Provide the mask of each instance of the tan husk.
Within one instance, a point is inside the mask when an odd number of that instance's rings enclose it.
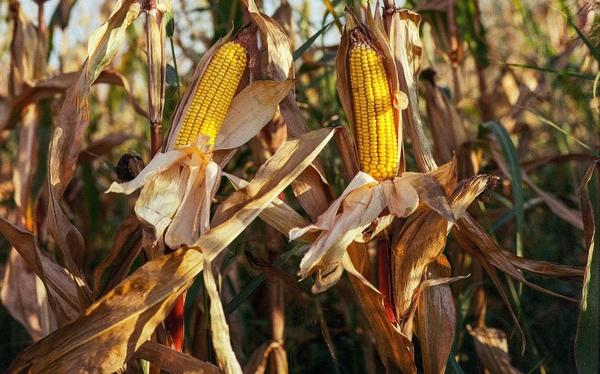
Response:
[[[455,336],[456,320],[456,313],[453,296],[448,284],[441,284],[429,287],[423,290],[418,300],[416,320],[416,333],[421,343],[421,349],[425,374],[443,374],[445,369]],[[427,267],[425,279],[450,278],[451,274],[450,264],[444,255],[440,255]]]
[[[418,287],[426,267],[439,256],[445,247],[447,235],[453,224],[442,217],[437,213],[427,208],[421,208],[411,215],[399,233],[395,234],[392,246],[392,281],[397,320],[400,321],[408,315],[412,302],[414,293]],[[494,177],[483,175],[479,175],[462,182],[448,199],[455,217],[460,217],[473,200],[486,189],[489,179]],[[456,170],[455,163],[440,168],[449,168],[444,174],[450,174],[455,176]],[[443,186],[447,188],[453,184],[451,179]]]
[[[395,10],[392,19],[389,38],[392,51],[398,71],[400,90],[408,94],[408,109],[402,113],[406,130],[412,141],[416,160],[421,171],[428,172],[436,169],[437,165],[434,161],[429,141],[425,135],[419,110],[418,95],[418,78],[421,62],[422,45],[420,40],[419,31],[420,15],[409,10]]]

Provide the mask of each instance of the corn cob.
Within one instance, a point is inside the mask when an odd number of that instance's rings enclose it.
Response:
[[[381,52],[377,49],[376,45],[359,27],[350,31],[351,42],[349,55],[350,61],[350,77],[355,126],[355,136],[357,143],[361,170],[369,174],[377,180],[381,180],[394,177],[396,172],[398,153],[398,143],[389,85],[387,76]]]
[[[246,67],[247,59],[245,47],[234,40],[226,43],[218,49],[209,63],[198,85],[179,132],[175,146],[181,146],[190,145],[199,133],[210,136],[210,144],[214,144],[216,137],[235,94]]]

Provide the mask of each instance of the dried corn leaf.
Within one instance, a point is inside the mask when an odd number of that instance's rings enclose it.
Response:
[[[62,94],[76,83],[80,73],[72,72],[74,73],[66,73],[42,80],[38,80],[23,88],[22,92],[11,100],[10,110],[0,113],[0,131],[7,129],[11,129],[18,121],[24,108],[29,104],[38,102],[43,99],[51,97],[57,94]],[[148,119],[146,111],[138,104],[133,96],[129,82],[125,77],[116,71],[108,69],[100,73],[94,84],[104,83],[123,87],[127,96],[128,100],[132,105],[136,113]]]
[[[291,229],[295,227],[302,227],[310,225],[308,221],[300,215],[288,205],[278,198],[275,198],[263,212],[258,216],[281,233],[287,237]],[[223,175],[229,179],[236,189],[239,189],[247,186],[248,182],[231,174],[225,173]],[[312,243],[317,239],[318,235],[314,233],[306,233],[299,238],[298,240],[308,243]]]
[[[162,370],[171,374],[220,374],[221,372],[217,367],[210,363],[199,360],[189,355],[179,352],[160,344],[151,341],[147,341],[138,348],[134,355],[134,357],[146,360]]]
[[[2,303],[10,313],[12,317],[18,321],[23,326],[34,341],[41,339],[57,328],[56,318],[49,308],[45,287],[41,281],[15,249],[13,248],[10,252],[6,265],[4,277],[0,291],[0,296]]]
[[[519,257],[505,250],[503,250],[494,242],[483,228],[476,222],[474,218],[467,213],[457,222],[457,231],[464,235],[472,241],[489,263],[521,282],[542,292],[576,302],[579,301],[546,290],[527,281],[518,270],[525,270],[539,275],[546,276],[574,278],[582,278],[584,269],[576,267],[559,265],[544,261],[535,261]]]
[[[68,271],[56,263],[47,255],[40,251],[38,240],[31,232],[11,224],[0,216],[0,231],[15,248],[28,265],[43,282],[46,288],[50,304],[60,324],[64,323],[74,318],[80,314],[80,307],[73,277]]]
[[[141,251],[141,235],[140,224],[138,220],[135,216],[131,215],[124,220],[115,236],[111,252],[107,258],[94,270],[94,281],[93,285],[95,298],[101,297],[104,293],[112,289],[119,283],[126,278],[133,263]]]
[[[276,81],[283,81],[287,79],[294,79],[295,75],[294,63],[290,40],[279,24],[275,20],[259,11],[254,0],[248,0],[248,11],[258,27],[267,50],[267,76]],[[316,218],[325,210],[329,202],[327,191],[327,184],[318,176],[324,174],[318,158],[312,166],[302,173],[292,185],[294,193],[303,208],[311,217]],[[296,137],[308,131],[308,128],[301,114],[295,98],[295,93],[293,89],[280,103],[280,113],[286,124],[290,137]]]
[[[272,342],[263,344],[257,349],[252,354],[249,361],[244,370],[244,374],[264,374],[270,357],[275,363],[275,372],[279,374],[284,374],[288,372],[287,357],[285,350],[279,342]]]
[[[452,294],[448,284],[440,284],[435,286],[428,287],[423,290],[418,300],[416,324],[416,332],[420,342],[425,374],[444,374],[454,338],[456,325],[456,311]],[[427,268],[426,279],[447,278],[451,277],[451,270],[449,262],[444,255],[439,255]]]
[[[218,365],[223,373],[228,374],[242,374],[242,370],[231,345],[229,334],[229,330],[223,308],[215,282],[210,260],[205,254],[204,261],[205,261],[203,274],[204,284],[210,299],[210,315],[211,319],[210,326],[213,345],[217,358]]]
[[[467,329],[470,335],[474,338],[477,355],[480,361],[491,374],[521,374],[523,373],[510,364],[510,357],[508,353],[508,345],[505,333],[499,329],[484,327],[471,328],[468,324]]]
[[[33,372],[56,370],[60,372],[75,372],[84,371],[110,373],[120,369],[131,357],[138,347],[148,339],[156,327],[166,316],[179,297],[188,287],[202,269],[205,256],[212,260],[238,236],[317,155],[333,136],[336,128],[327,128],[307,134],[287,142],[260,169],[247,187],[234,193],[222,206],[234,208],[215,213],[215,217],[225,218],[222,223],[202,235],[195,244],[195,248],[184,248],[146,263],[124,281],[92,305],[83,315],[22,352],[12,364],[7,373],[17,373],[28,368]]]
[[[84,133],[89,123],[89,107],[88,98],[91,84],[95,81],[101,71],[105,69],[115,56],[120,48],[125,36],[125,29],[139,16],[140,4],[131,0],[124,2],[119,2],[107,22],[102,25],[92,33],[88,46],[88,59],[82,68],[75,84],[69,88],[62,106],[50,146],[48,165],[48,181],[49,193],[48,224],[50,233],[55,240],[64,257],[67,269],[76,276],[79,293],[80,305],[84,308],[88,306],[91,300],[91,292],[79,276],[85,250],[82,236],[65,215],[59,205],[67,185],[71,180],[74,172]]]
[[[570,208],[564,203],[550,193],[547,192],[535,185],[524,171],[522,171],[522,180],[533,189],[548,206],[550,210],[566,222],[583,231],[583,222],[581,216],[581,212]],[[494,160],[504,175],[510,178],[510,174],[508,168],[504,159],[498,152],[494,150]]]
[[[49,307],[45,287],[14,247],[10,252],[3,276],[0,298],[9,313],[25,327],[34,340],[38,340],[56,328],[56,320]],[[28,84],[46,73],[45,58],[45,43],[39,30],[27,17],[19,2],[12,1],[9,8],[10,12],[9,17],[13,20],[14,28],[10,50],[11,59],[10,74],[10,94],[19,94]],[[37,131],[39,118],[37,105],[29,104],[23,111],[22,121],[19,131],[18,144],[12,179],[14,190],[14,201],[16,205],[16,224],[31,230],[35,224],[31,212],[31,190],[34,174],[37,169],[38,161],[37,152],[38,148]]]
[[[80,151],[78,159],[78,164],[89,162],[109,152],[114,148],[120,145],[126,141],[132,138],[132,134],[120,133],[113,133],[109,134],[103,138],[93,142],[85,149]]]
[[[421,208],[410,217],[399,233],[394,236],[392,259],[392,283],[397,320],[401,321],[409,314],[413,299],[426,267],[440,255],[445,247],[447,235],[453,224],[445,219],[436,212],[427,209]],[[462,182],[456,188],[449,200],[452,208],[454,217],[460,217],[473,200],[488,187],[489,180],[494,177],[486,175],[478,175]],[[455,167],[452,163],[452,174],[455,174]]]

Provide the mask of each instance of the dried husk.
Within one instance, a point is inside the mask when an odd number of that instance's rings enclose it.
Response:
[[[424,207],[416,211],[407,221],[400,232],[395,234],[392,246],[392,284],[397,321],[401,321],[408,316],[413,302],[414,294],[420,283],[426,267],[438,257],[445,247],[447,234],[454,224],[441,216],[436,212]],[[479,175],[462,182],[457,186],[452,194],[448,199],[451,206],[454,217],[460,217],[473,200],[486,189],[492,176],[486,175]],[[437,169],[442,174],[455,176],[442,185],[446,188],[453,187],[452,179],[456,178],[456,167],[453,162]]]
[[[179,352],[160,344],[151,341],[147,341],[139,347],[139,349],[135,352],[134,357],[146,360],[152,364],[168,373],[181,374],[222,374],[218,367],[210,363],[199,360],[187,354]]]
[[[166,24],[164,20],[164,14],[172,10],[172,4],[171,0],[159,0],[157,1],[148,1],[144,9],[147,17],[145,26],[148,58],[147,64],[148,80],[148,93],[149,111],[151,130],[154,134],[161,135],[162,120],[166,85]],[[152,145],[152,149],[157,151],[159,144],[160,136],[152,136],[152,140],[156,143]]]
[[[433,158],[430,144],[424,133],[423,125],[419,110],[418,91],[418,79],[421,63],[422,45],[419,34],[419,27],[421,16],[409,10],[395,10],[392,16],[389,34],[390,45],[398,71],[399,89],[408,95],[408,109],[402,113],[405,128],[412,141],[416,160],[421,171],[426,172],[434,170],[438,167]]]
[[[448,284],[440,284],[423,289],[418,300],[415,331],[421,344],[424,372],[428,374],[443,374],[445,369],[455,336],[456,320],[456,313],[453,296]],[[451,278],[451,266],[444,255],[440,255],[427,267],[425,279]]]

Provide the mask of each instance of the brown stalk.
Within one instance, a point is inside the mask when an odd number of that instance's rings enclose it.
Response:
[[[166,81],[166,64],[165,49],[166,31],[163,19],[164,12],[157,8],[157,1],[151,0],[146,0],[143,6],[146,14],[146,26],[145,24],[147,47],[148,61],[147,65],[148,75],[148,94],[151,140],[151,157],[159,150],[162,141],[162,122]]]

